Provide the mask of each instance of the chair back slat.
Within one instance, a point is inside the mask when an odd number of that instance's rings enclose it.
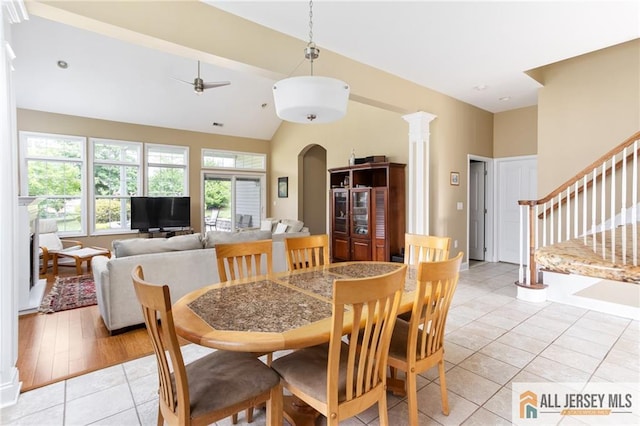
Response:
[[[348,403],[359,398],[365,398],[368,393],[374,390],[380,390],[384,385],[389,346],[395,320],[403,289],[407,266],[404,265],[397,270],[387,274],[370,278],[344,279],[335,280],[334,285],[332,327],[330,342],[328,368],[327,393],[329,406],[338,407],[338,378],[340,361],[340,353],[343,331],[347,326],[346,319],[352,319],[349,350],[346,362],[346,400],[340,404]]]
[[[285,238],[285,250],[287,254],[287,264],[289,270],[295,270],[324,265],[329,263],[328,234],[322,234],[303,237]]]
[[[421,262],[418,266],[416,296],[410,322],[407,355],[417,354],[418,359],[423,359],[438,351],[443,347],[446,319],[453,295],[457,286],[462,258],[461,252],[455,258],[436,262]]]
[[[447,237],[441,237],[425,235],[411,234],[407,233],[405,236],[404,264],[417,265],[421,262],[429,262],[445,260],[449,257],[451,238]]]
[[[160,408],[165,419],[177,418],[180,424],[184,424],[190,417],[189,391],[185,368],[179,343],[174,326],[169,289],[168,285],[157,285],[145,281],[142,268],[139,264],[132,272],[132,278],[136,295],[142,308],[143,315],[147,330],[152,342],[158,369]],[[172,368],[174,375],[172,380]]]
[[[219,277],[221,282],[272,273],[272,240],[258,240],[245,242],[218,244],[215,245]]]

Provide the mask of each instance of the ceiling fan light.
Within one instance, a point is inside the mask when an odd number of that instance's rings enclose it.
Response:
[[[301,76],[288,78],[277,82],[273,87],[274,103],[277,115],[282,120],[299,123],[327,123],[343,118],[346,113],[350,89],[345,82],[333,78],[316,76]]]

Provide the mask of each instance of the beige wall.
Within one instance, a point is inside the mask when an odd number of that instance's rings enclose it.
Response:
[[[539,92],[538,119],[538,196],[543,197],[640,129],[640,40],[633,41],[547,66],[534,71],[536,76],[544,86]]]
[[[206,148],[263,153],[269,153],[269,141],[209,134],[172,129],[85,118],[30,110],[18,109],[17,114],[17,125],[19,131],[28,131],[60,134],[162,144],[189,146],[189,191],[191,198],[191,218],[192,226],[196,232],[200,232],[202,219],[201,186],[201,149]],[[111,236],[90,237],[83,240],[86,244],[108,247],[113,239],[128,238],[138,236],[134,233]]]
[[[409,152],[408,132],[409,126],[401,114],[350,101],[347,116],[338,122],[327,124],[306,125],[283,123],[272,140],[270,179],[270,186],[274,192],[278,176],[289,176],[289,199],[272,199],[276,202],[271,205],[271,215],[277,217],[299,217],[297,196],[298,168],[296,162],[291,161],[292,156],[297,155],[310,144],[317,144],[327,148],[327,168],[346,166],[352,149],[355,149],[356,157],[385,154],[390,162],[407,163]],[[450,98],[438,97],[430,112],[439,116],[431,124],[431,160],[430,169],[431,189],[430,228],[433,235],[447,235],[459,241],[459,251],[466,247],[466,207],[461,211],[456,210],[456,202],[466,202],[467,184],[467,154],[492,157],[493,118],[492,114]],[[449,175],[452,170],[460,172],[461,186],[449,186]],[[324,177],[329,185],[327,172]]]
[[[494,114],[493,156],[495,158],[511,157],[537,154],[537,141],[538,137],[537,126],[537,106],[532,106]]]

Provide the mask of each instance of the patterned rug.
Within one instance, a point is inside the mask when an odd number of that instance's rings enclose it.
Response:
[[[57,277],[55,282],[50,292],[44,297],[38,312],[45,313],[50,313],[82,307],[89,306],[97,304],[95,285],[92,275],[86,275],[67,277]]]

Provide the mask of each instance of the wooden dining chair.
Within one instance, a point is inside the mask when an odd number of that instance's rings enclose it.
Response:
[[[282,422],[282,387],[279,376],[271,369],[251,354],[226,351],[216,351],[185,366],[174,326],[169,289],[168,285],[157,285],[145,281],[142,267],[138,264],[131,273],[136,295],[141,305],[147,330],[152,341],[157,362],[159,385],[159,398],[158,425],[162,425],[164,420],[170,425],[206,425],[233,415],[258,403],[267,402],[267,424],[280,426]]]
[[[417,265],[421,262],[428,262],[446,260],[449,256],[451,242],[451,238],[426,235],[422,235],[406,233],[405,238],[404,263],[410,265]]]
[[[426,262],[439,261],[448,259],[450,250],[451,238],[426,235],[405,233],[404,263],[408,265],[417,265],[421,262]],[[406,312],[399,315],[399,318],[409,322],[411,316],[411,312]],[[392,368],[392,377],[395,378],[395,373]]]
[[[321,234],[302,237],[288,238],[285,239],[285,250],[287,257],[288,270],[294,270],[317,266],[324,265],[329,263],[329,243],[327,234]]]
[[[433,262],[422,262],[418,265],[417,274],[417,285],[411,318],[408,323],[398,317],[393,333],[390,346],[388,363],[390,367],[406,372],[406,391],[408,398],[410,426],[418,426],[417,387],[417,375],[437,365],[439,374],[443,414],[448,415],[449,410],[446,386],[444,356],[444,338],[447,315],[453,295],[457,286],[463,253],[461,251],[455,258]],[[389,386],[394,387],[393,379],[389,379]]]
[[[272,240],[258,240],[245,242],[216,244],[215,247],[219,277],[221,282],[272,273]]]
[[[395,271],[381,276],[355,279],[337,279],[334,283],[332,323],[329,343],[301,349],[273,361],[272,368],[281,375],[284,388],[308,404],[327,418],[327,425],[338,425],[339,421],[353,416],[365,410],[377,402],[381,426],[388,425],[386,390],[386,369],[389,343],[403,289],[407,266],[403,265]],[[342,340],[344,330],[350,328],[349,344]]]
[[[215,249],[218,267],[219,278],[221,282],[272,273],[272,240],[259,240],[245,242],[216,244]],[[248,407],[246,414],[248,422],[253,422],[253,407]],[[266,355],[267,359],[266,361],[267,365],[271,365],[273,356],[271,352],[266,354],[252,354],[256,356]],[[237,416],[233,415],[233,423],[237,423]]]

